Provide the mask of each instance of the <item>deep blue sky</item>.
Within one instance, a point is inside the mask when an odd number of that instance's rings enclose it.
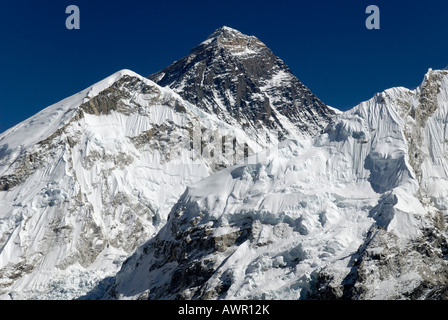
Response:
[[[382,91],[393,86],[417,87],[428,68],[439,69],[448,66],[448,1],[442,0],[326,0],[277,0],[273,1],[249,0],[170,1],[166,0],[151,1],[61,0],[7,0],[0,3],[0,49],[1,65],[0,88],[0,133],[48,106],[87,87],[121,69],[126,68],[146,76],[158,71],[184,56],[216,29],[224,25],[235,28],[248,35],[255,35],[283,59],[297,77],[327,104],[346,110]],[[365,27],[366,7],[372,3],[381,9],[381,30],[369,30]],[[69,30],[65,28],[66,7],[72,4],[78,5],[81,13],[81,30]]]

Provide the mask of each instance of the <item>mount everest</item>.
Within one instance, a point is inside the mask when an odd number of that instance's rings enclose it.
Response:
[[[422,84],[414,90],[403,88],[390,89],[344,113],[332,109],[315,97],[261,41],[224,26],[217,30],[185,57],[147,79],[129,70],[122,70],[79,93],[52,106],[0,135],[0,294],[3,299],[425,299],[446,299],[447,295],[446,195],[447,191],[446,123],[448,118],[448,70],[429,70]]]
[[[218,116],[188,102],[168,87],[163,87],[129,70],[121,70],[81,92],[51,106],[0,135],[0,268],[0,296],[4,299],[71,299],[87,293],[99,281],[116,273],[124,259],[134,252],[137,247],[156,234],[166,222],[169,212],[187,186],[254,153],[276,144],[280,135],[276,128],[263,128],[255,134],[243,125],[231,125]],[[335,113],[318,101],[319,112],[327,112],[321,120],[316,114],[316,130],[321,130]],[[222,36],[232,29],[225,27],[216,31],[207,41],[235,41]],[[248,119],[255,116],[251,109],[241,108],[238,113]],[[291,123],[282,118],[276,122],[280,128],[291,127]],[[256,84],[255,75],[250,75],[246,80]],[[256,52],[256,57],[263,57],[264,53]],[[235,58],[233,63],[238,64],[241,58]],[[262,91],[256,85],[251,90]],[[270,112],[277,112],[275,108],[269,107]],[[231,80],[232,75],[221,74]],[[268,55],[264,60],[275,59]],[[264,81],[269,82],[270,78],[265,76]],[[222,50],[219,44],[215,50]]]
[[[267,46],[254,36],[247,36],[236,30],[228,27],[222,27],[216,31],[203,42],[191,50],[188,55],[161,71],[149,77],[160,85],[168,86],[192,104],[209,113],[216,114],[218,118],[231,125],[240,128],[254,136],[263,135],[265,131],[276,130],[280,138],[295,137],[309,137],[323,129],[333,118],[335,111],[330,109],[294,76],[282,60],[276,56]]]

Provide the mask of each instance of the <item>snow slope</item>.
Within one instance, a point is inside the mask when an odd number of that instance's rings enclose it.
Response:
[[[448,294],[448,252],[446,223],[447,187],[446,125],[448,117],[448,70],[429,70],[421,86],[414,90],[395,88],[386,91],[344,113],[320,135],[311,139],[285,141],[274,152],[258,154],[258,159],[224,169],[190,186],[171,211],[167,223],[156,236],[139,248],[124,264],[102,298],[107,299],[359,299],[431,299],[446,298]]]
[[[133,252],[135,248],[156,233],[165,224],[169,211],[187,186],[263,147],[260,141],[256,143],[242,131],[234,128],[188,103],[170,89],[161,87],[129,70],[122,70],[79,93],[47,108],[29,119],[0,135],[0,265],[0,296],[4,299],[71,299],[84,294],[99,281],[115,273],[123,260]]]

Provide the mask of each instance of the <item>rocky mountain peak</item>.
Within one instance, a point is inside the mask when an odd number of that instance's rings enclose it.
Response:
[[[311,91],[294,76],[288,66],[264,44],[254,36],[247,36],[236,30],[228,27],[223,27],[218,29],[203,42],[191,50],[189,54],[158,73],[151,75],[149,78],[162,86],[168,86],[189,102],[207,112],[213,114],[230,125],[235,126],[255,136],[260,132],[268,131],[282,140],[286,137],[312,136],[324,129],[334,118],[335,112],[318,99]]]
[[[215,30],[215,32],[210,35],[209,38],[221,37],[247,37],[239,31],[233,28],[227,26],[223,26]]]
[[[213,34],[212,34],[201,44],[202,46],[223,48],[234,54],[255,54],[261,49],[267,49],[266,45],[254,36],[248,36],[235,29],[228,27],[224,26],[216,30]]]

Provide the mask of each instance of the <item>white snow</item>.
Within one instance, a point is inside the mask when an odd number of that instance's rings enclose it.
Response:
[[[350,260],[364,242],[369,231],[374,226],[386,230],[402,248],[421,236],[424,221],[436,208],[446,208],[446,189],[443,182],[448,180],[444,132],[448,115],[448,72],[433,75],[431,69],[425,79],[435,76],[441,76],[436,93],[438,109],[423,125],[409,120],[410,109],[428,107],[421,104],[421,88],[412,91],[404,88],[396,88],[388,90],[346,112],[340,114],[338,120],[321,135],[313,139],[284,141],[271,156],[265,151],[262,162],[250,161],[220,171],[190,186],[180,200],[177,207],[183,210],[172,216],[167,225],[158,236],[160,240],[174,241],[172,231],[178,228],[191,228],[190,222],[194,221],[195,228],[213,226],[213,235],[218,237],[239,229],[251,218],[250,237],[242,243],[228,248],[223,252],[216,251],[204,257],[195,257],[215,266],[213,275],[201,285],[203,293],[220,287],[224,276],[230,279],[230,287],[222,299],[305,299],[318,272],[326,268],[341,282],[351,269]],[[117,276],[114,288],[121,298],[139,297],[139,290],[152,292],[171,278],[166,274],[173,271],[174,265],[152,268],[151,255],[137,255],[133,259],[140,262],[138,266],[130,264]],[[419,283],[422,276],[417,269],[391,279],[377,279],[378,283],[369,288],[369,298],[391,298],[393,292]],[[417,177],[417,169],[409,152],[419,147],[424,158],[421,168],[421,181]],[[417,147],[411,139],[411,130],[421,130],[424,140]],[[176,296],[172,291],[161,294],[168,298]],[[433,200],[429,202],[420,196],[418,190]],[[189,288],[183,294],[191,294],[196,288]],[[129,281],[136,286],[128,287]]]
[[[216,143],[224,136],[236,137],[239,145],[246,143],[255,151],[261,150],[261,146],[240,129],[228,125],[184,101],[170,89],[160,87],[151,81],[129,70],[122,70],[85,90],[49,107],[0,136],[0,175],[5,176],[16,173],[20,165],[33,166],[27,161],[22,163],[20,159],[27,153],[38,155],[42,162],[17,186],[7,191],[0,191],[0,269],[3,273],[0,294],[3,299],[69,299],[84,294],[102,279],[116,272],[125,258],[140,244],[153,235],[163,226],[171,209],[187,186],[211,174],[213,163],[227,165],[233,163],[218,152],[219,147],[209,143],[207,148],[217,148],[213,157],[191,147],[188,128],[192,127],[197,139],[206,139],[200,132],[209,132],[214,135]],[[132,99],[123,98],[122,103],[137,108],[138,112],[124,113],[113,110],[107,114],[91,114],[84,112],[81,118],[74,120],[80,106],[114,84],[126,75],[151,88],[150,93],[132,92]],[[161,139],[143,139],[147,144],[140,147],[131,140],[164,124],[169,128],[166,132],[159,129],[151,133],[161,135]],[[53,135],[59,129],[63,130],[42,148],[37,144]],[[16,277],[5,275],[20,268],[30,268],[29,272],[18,273]],[[175,111],[172,106],[175,102],[185,108],[185,112]],[[202,143],[195,140],[196,147]]]

